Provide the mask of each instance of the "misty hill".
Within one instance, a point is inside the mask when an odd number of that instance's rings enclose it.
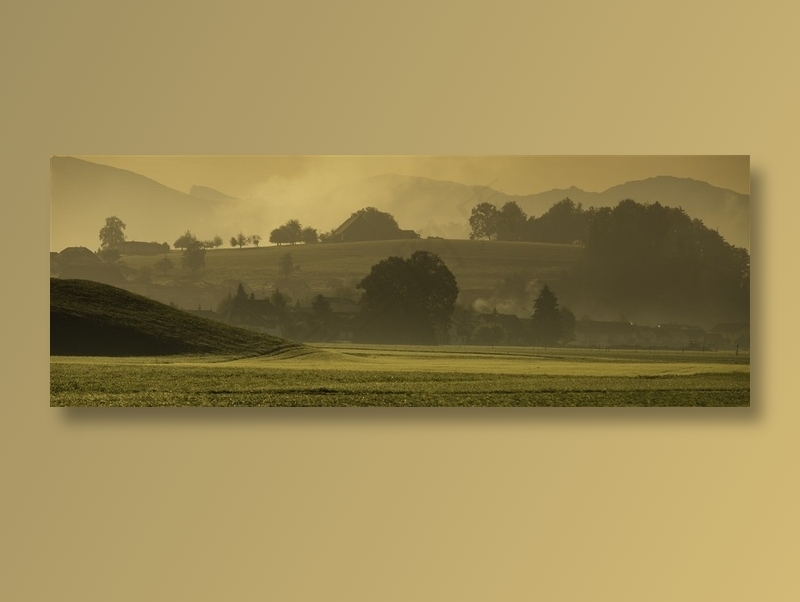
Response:
[[[417,231],[423,236],[440,236],[444,238],[468,238],[470,230],[468,220],[474,206],[482,202],[493,203],[498,209],[508,202],[515,202],[530,216],[540,216],[556,203],[567,197],[587,207],[613,207],[627,197],[641,203],[658,203],[671,207],[682,207],[691,217],[701,219],[709,228],[716,229],[731,244],[749,249],[749,196],[713,186],[705,182],[684,178],[661,176],[622,184],[601,192],[587,192],[575,187],[553,190],[527,195],[507,195],[488,186],[474,186],[426,178],[393,174],[387,174],[369,178],[338,187],[321,198],[324,204],[336,204],[347,210],[369,205],[390,213],[400,222]]]
[[[50,355],[147,356],[182,354],[247,354],[259,355],[272,354],[301,347],[296,344],[277,338],[233,327],[193,315],[141,296],[108,285],[82,280],[50,279]]]
[[[665,206],[682,208],[693,218],[701,219],[707,227],[717,230],[732,245],[750,250],[750,196],[713,186],[709,183],[687,178],[680,178],[669,176],[659,176],[643,180],[627,182],[602,192],[587,192],[574,187],[564,190],[553,190],[526,197],[518,205],[529,214],[533,211],[538,217],[542,212],[539,208],[544,206],[545,210],[567,196],[576,203],[582,203],[585,207],[615,207],[622,199],[632,199],[640,203],[659,203]]]
[[[470,230],[468,220],[473,206],[484,201],[502,205],[509,200],[517,200],[522,197],[509,196],[486,186],[470,186],[454,182],[427,178],[394,174],[383,174],[340,186],[321,196],[318,200],[319,205],[341,207],[343,213],[352,212],[366,206],[373,206],[394,216],[396,220],[407,228],[412,228],[423,237],[434,236],[450,239],[468,239]]]
[[[223,202],[237,199],[212,188],[198,185],[193,185],[189,191],[189,195],[199,198],[216,202]]]
[[[126,170],[98,164],[71,157],[51,157],[51,250],[58,251],[66,247],[82,244],[95,250],[99,245],[98,233],[108,216],[117,215],[127,226],[125,233],[128,239],[172,243],[188,228],[204,239],[227,232],[206,232],[210,224],[219,223],[220,216],[230,209],[230,198],[216,199],[188,194],[175,190],[142,175]]]

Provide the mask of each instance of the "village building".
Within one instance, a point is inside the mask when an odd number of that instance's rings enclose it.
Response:
[[[405,230],[397,228],[393,228],[388,224],[381,224],[377,226],[370,221],[369,217],[361,213],[357,213],[348,219],[332,232],[328,240],[330,242],[359,242],[381,240],[414,239],[420,238],[419,234],[411,230]]]

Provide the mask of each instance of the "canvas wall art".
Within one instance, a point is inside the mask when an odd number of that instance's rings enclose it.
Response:
[[[750,402],[750,168],[749,156],[55,156],[51,158],[50,319],[51,406],[748,406]]]

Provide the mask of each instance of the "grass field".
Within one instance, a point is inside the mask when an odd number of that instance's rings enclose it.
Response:
[[[174,356],[154,358],[51,357],[51,406],[748,406],[750,401],[749,355],[702,353],[521,348],[367,346],[343,345],[291,350],[277,356],[241,358],[226,356]]]
[[[550,277],[577,261],[582,248],[573,245],[515,242],[428,239],[304,245],[290,245],[211,250],[206,252],[206,266],[198,275],[198,279],[213,283],[232,280],[255,284],[274,281],[278,276],[279,258],[286,253],[291,253],[294,263],[301,268],[292,277],[304,282],[313,290],[323,290],[330,287],[333,279],[346,282],[365,277],[375,263],[392,255],[407,257],[417,250],[425,250],[438,254],[456,277],[459,287],[466,289],[493,287],[508,274],[521,272],[533,277]],[[130,267],[136,269],[155,264],[162,256],[123,256],[122,261]],[[169,256],[174,265],[180,266],[181,251],[170,251]],[[178,267],[172,277],[180,277],[182,272]]]

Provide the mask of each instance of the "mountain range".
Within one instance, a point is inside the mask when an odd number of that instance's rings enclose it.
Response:
[[[499,209],[507,202],[516,202],[528,216],[540,216],[556,203],[566,198],[587,207],[612,207],[629,198],[641,203],[659,202],[663,205],[682,208],[691,216],[702,220],[707,226],[718,230],[729,243],[749,250],[749,196],[693,179],[662,176],[620,184],[601,192],[584,191],[578,188],[558,189],[527,195],[509,195],[487,186],[472,186],[446,181],[392,174],[387,174],[366,179],[336,188],[321,198],[321,205],[354,206],[353,211],[370,204],[394,215],[402,227],[416,229],[422,236],[440,236],[444,238],[468,238],[470,230],[468,221],[473,207],[480,202],[490,202]]]
[[[585,207],[615,206],[620,200],[631,198],[639,202],[659,202],[664,205],[683,208],[687,213],[719,231],[731,244],[749,249],[749,196],[691,179],[662,176],[624,183],[601,192],[584,191],[578,188],[558,189],[527,195],[509,195],[489,187],[397,174],[383,174],[343,184],[327,192],[294,200],[290,206],[281,198],[238,199],[208,187],[195,185],[187,193],[173,189],[140,174],[71,157],[52,157],[51,165],[51,251],[59,251],[68,246],[87,246],[94,250],[99,244],[98,233],[108,216],[115,215],[125,222],[127,239],[171,243],[188,229],[203,240],[219,234],[225,240],[242,230],[247,235],[258,233],[266,240],[270,231],[289,218],[296,218],[322,232],[335,228],[357,210],[369,206],[391,213],[402,228],[414,229],[424,237],[468,238],[470,230],[468,220],[472,209],[477,203],[490,202],[499,208],[507,202],[515,202],[530,216],[539,216],[557,202],[567,197]]]

